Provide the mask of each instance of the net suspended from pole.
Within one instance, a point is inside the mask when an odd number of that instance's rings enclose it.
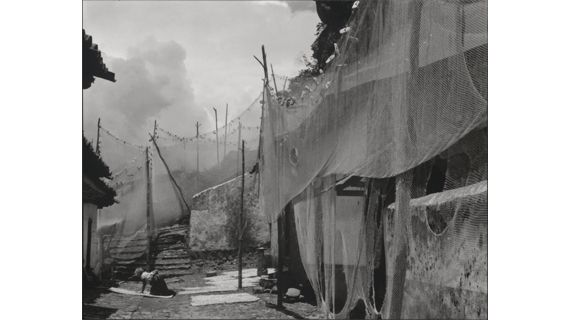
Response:
[[[158,126],[158,136],[156,140],[163,156],[176,180],[186,192],[189,197],[207,188],[220,184],[237,176],[241,170],[240,139],[246,140],[245,161],[246,169],[251,170],[257,160],[257,151],[259,143],[259,135],[261,108],[260,95],[242,112],[235,118],[228,122],[227,126],[222,126],[218,128],[219,139],[217,144],[215,130],[199,134],[199,136],[183,137]],[[220,150],[220,164],[217,166],[217,154]],[[160,175],[166,174],[159,168],[156,173]],[[225,148],[227,154],[222,154]]]
[[[296,229],[303,265],[322,309],[331,317],[345,318],[360,308],[370,316],[380,315],[384,318],[486,318],[487,190],[487,1],[401,0],[358,1],[324,72],[318,76],[296,78],[280,95],[265,89],[264,104],[261,207],[273,223],[288,203],[293,203]],[[283,104],[283,97],[291,102]]]
[[[155,144],[149,142],[147,147],[128,142],[102,125],[100,129],[100,141],[101,157],[111,166],[112,178],[111,183],[117,192],[116,204],[101,210],[99,222],[99,233],[106,237],[104,243],[107,261],[126,270],[146,261],[147,249],[158,228],[175,224],[188,224],[190,215],[189,210],[192,196],[202,190],[229,180],[238,175],[238,138],[246,140],[246,168],[251,169],[257,160],[261,108],[260,95],[236,119],[229,121],[227,129],[223,126],[217,130],[222,133],[227,132],[227,138],[222,136],[218,141],[226,141],[227,153],[222,158],[220,165],[216,166],[217,146],[221,151],[225,147],[219,143],[216,147],[215,131],[199,134],[198,139],[178,136],[156,125],[154,134]],[[200,173],[196,173],[196,143],[200,143]]]

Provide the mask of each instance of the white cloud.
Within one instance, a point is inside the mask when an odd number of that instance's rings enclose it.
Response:
[[[192,134],[192,124],[196,121],[204,122],[204,130],[214,128],[211,118],[211,106],[222,109],[228,102],[230,118],[240,113],[260,92],[263,73],[253,56],[261,57],[261,45],[265,44],[268,59],[278,74],[293,75],[303,66],[298,57],[309,52],[318,18],[313,10],[291,10],[285,2],[241,2],[236,1],[174,2],[169,1],[117,2],[84,2],[84,27],[108,58],[111,71],[117,72],[117,83],[107,83],[103,80],[97,80],[93,88],[86,90],[84,101],[84,112],[86,129],[96,120],[98,110],[94,105],[101,105],[104,99],[109,99],[130,85],[135,90],[143,90],[135,87],[140,83],[122,74],[124,69],[121,63],[135,64],[135,58],[144,60],[144,67],[140,66],[140,72],[147,72],[151,80],[147,85],[159,87],[157,98],[164,99],[155,101],[156,106],[154,111],[144,109],[133,118],[144,117],[150,120],[157,118],[181,134]],[[132,131],[148,132],[148,127],[140,128],[133,127]],[[126,102],[121,108],[137,108]]]
[[[284,1],[280,1],[277,0],[273,1],[254,1],[253,4],[258,5],[271,5],[284,7],[288,7],[288,4]]]

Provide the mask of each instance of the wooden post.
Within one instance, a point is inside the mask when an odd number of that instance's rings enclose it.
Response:
[[[388,277],[385,303],[386,307],[385,314],[381,314],[383,318],[398,319],[401,317],[403,298],[407,266],[408,268],[407,259],[409,252],[409,226],[411,225],[410,214],[410,205],[412,178],[412,171],[408,171],[396,176],[396,194],[394,216],[394,237],[392,246],[395,251],[395,257],[393,263],[393,273]]]
[[[213,107],[215,114],[215,120],[216,136],[216,140],[217,158],[217,162],[218,166],[220,164],[219,153],[219,148],[218,131],[218,127],[217,112],[216,108]]]
[[[150,270],[152,267],[151,263],[152,243],[152,237],[153,227],[152,218],[153,214],[152,209],[152,179],[150,151],[148,145],[146,148],[146,173],[147,185],[146,204],[147,208],[146,212],[147,218],[147,241],[148,241],[146,257],[147,266]]]
[[[157,122],[155,119],[154,123],[153,136],[155,139],[157,136]]]
[[[241,120],[238,124],[238,147],[237,149],[238,153],[236,158],[237,160],[237,165],[236,174],[240,175],[239,174],[239,154],[240,150],[241,132],[241,126],[242,128]]]
[[[242,167],[241,196],[239,217],[238,226],[238,237],[239,235],[238,242],[238,289],[242,289],[242,252],[244,228],[243,218],[244,210],[244,199],[245,177],[245,157],[244,153],[245,147],[245,142],[246,141],[242,140]]]
[[[227,136],[227,132],[228,126],[227,128],[228,112],[228,105],[226,102],[225,124],[224,141],[224,151],[223,155],[224,157],[226,156]]]
[[[274,82],[275,92],[275,93],[277,97],[278,88],[276,82],[274,73],[273,68],[271,63],[271,67],[273,82]]]
[[[283,233],[284,213],[282,213],[277,220],[277,234],[278,244],[276,276],[277,282],[277,307],[283,307],[283,301],[282,292],[281,288],[283,284],[282,274],[283,264],[283,254],[284,248],[283,237],[284,237]]]
[[[98,118],[97,127],[97,134],[96,145],[96,149],[95,151],[97,155],[100,155],[100,130],[101,126],[100,124],[101,120],[102,119]]]
[[[97,127],[97,134],[96,145],[96,149],[95,151],[97,155],[100,155],[100,130],[101,126],[100,124],[101,120],[102,119],[98,118]],[[88,240],[89,244],[90,243],[91,237],[91,231],[89,231]],[[97,210],[97,215],[99,219],[100,210],[99,207]],[[90,248],[88,248],[89,256],[88,260],[90,264]],[[91,224],[92,222],[90,217],[88,224],[89,222],[89,227],[91,227]],[[101,262],[102,264],[102,256],[100,256]],[[100,219],[96,220],[99,221],[99,220]],[[100,253],[100,252],[101,251],[97,252]]]
[[[156,149],[158,155],[163,164],[164,165],[168,175],[175,187],[178,192],[181,199],[185,206],[189,216],[189,221],[191,221],[191,207],[186,201],[186,197],[185,199],[184,194],[181,188],[176,181],[168,165],[163,157],[161,153],[158,145],[154,137],[152,136],[151,135],[151,140],[153,143]],[[189,235],[190,233],[190,228],[189,230]]]
[[[196,122],[196,160],[196,167],[197,175],[199,175],[199,126],[200,126],[199,122]]]
[[[198,174],[199,172],[199,126],[200,126],[199,122],[196,122],[195,126],[196,128],[196,170]]]
[[[92,233],[92,222],[93,222],[91,218],[88,218],[87,235],[87,245],[85,261],[85,269],[89,271],[91,271],[91,265],[90,267],[91,257],[91,253]]]
[[[268,71],[266,59],[266,55],[264,45],[262,45],[262,52],[263,66],[265,79],[267,85],[268,77]]]
[[[263,131],[264,115],[265,103],[267,103],[269,109],[270,105],[270,94],[265,95],[267,89],[268,83],[268,74],[266,56],[264,45],[262,45],[262,58],[263,60],[262,64],[264,71],[264,78],[263,93],[264,91],[261,116],[260,131],[259,143],[258,152],[258,171],[260,175],[260,179],[258,181],[258,193],[261,187],[261,174],[263,166]]]

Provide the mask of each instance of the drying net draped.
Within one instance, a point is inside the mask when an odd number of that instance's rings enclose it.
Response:
[[[241,174],[242,167],[241,141],[245,141],[245,170],[251,170],[255,164],[258,157],[259,135],[261,111],[261,94],[245,109],[235,119],[228,119],[228,123],[219,127],[217,136],[215,130],[204,132],[199,131],[199,136],[185,137],[172,133],[158,124],[156,140],[161,153],[171,172],[190,196],[202,190],[222,183]],[[218,122],[224,123],[224,108],[218,108]]]
[[[394,176],[412,168],[440,153],[469,132],[487,120],[486,81],[487,71],[476,62],[480,56],[486,57],[486,1],[416,1],[406,0],[401,1],[362,1],[355,10],[339,45],[339,54],[329,64],[327,71],[320,76],[308,79],[301,92],[290,92],[296,103],[289,107],[281,105],[274,95],[270,95],[271,103],[266,104],[263,127],[263,198],[265,211],[274,220],[287,202],[301,192],[317,174],[355,175],[379,178]]]
[[[344,318],[359,309],[371,316],[382,314],[382,318],[486,318],[487,184],[486,122],[487,118],[487,1],[399,0],[385,1],[361,1],[355,7],[324,73],[312,78],[297,79],[301,84],[276,94],[271,89],[266,89],[262,129],[261,206],[271,222],[275,222],[287,203],[293,203],[297,235],[303,264],[321,307],[332,317]],[[290,96],[294,104],[283,104],[283,95]]]

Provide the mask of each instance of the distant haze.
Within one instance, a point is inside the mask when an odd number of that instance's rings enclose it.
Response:
[[[109,69],[116,74],[117,83],[97,79],[91,88],[84,91],[84,131],[89,140],[95,138],[97,118],[101,118],[103,126],[127,141],[139,144],[146,144],[155,118],[160,126],[180,135],[190,136],[195,133],[194,122],[199,121],[204,131],[214,129],[214,115],[212,107],[218,107],[219,125],[224,121],[225,104],[229,103],[229,119],[233,118],[247,107],[261,92],[263,72],[253,55],[261,58],[261,44],[265,45],[269,61],[278,75],[294,76],[303,66],[302,54],[310,55],[310,45],[315,39],[315,27],[318,21],[313,1],[274,2],[268,1],[185,1],[181,2],[163,1],[95,1],[84,3],[84,28],[103,53],[103,58]]]

